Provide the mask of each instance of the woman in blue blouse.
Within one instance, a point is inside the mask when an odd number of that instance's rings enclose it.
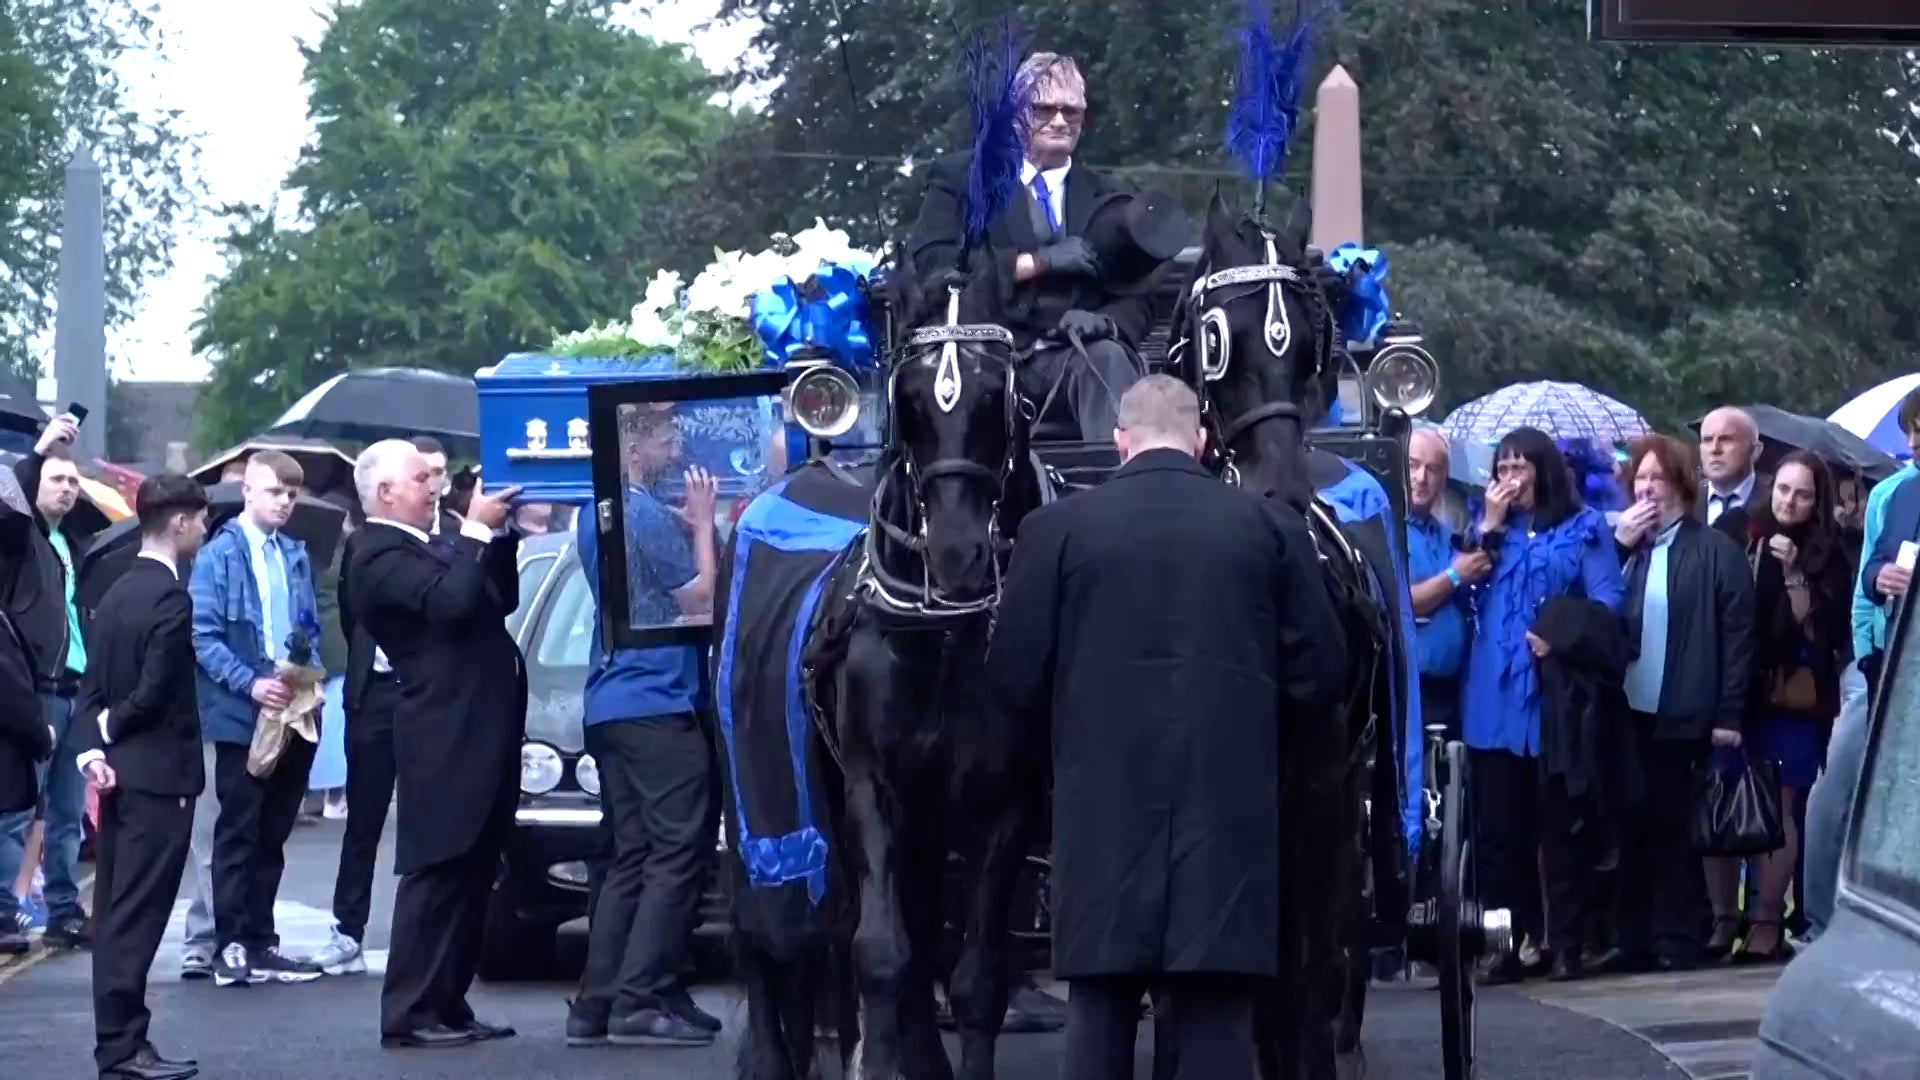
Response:
[[[1507,434],[1496,447],[1494,480],[1470,535],[1493,557],[1493,572],[1478,597],[1476,630],[1468,655],[1462,689],[1463,738],[1470,752],[1477,840],[1476,871],[1483,901],[1512,911],[1516,930],[1542,944],[1546,927],[1540,868],[1541,821],[1552,812],[1543,802],[1539,765],[1541,702],[1535,662],[1547,646],[1529,629],[1543,603],[1561,596],[1583,597],[1617,609],[1624,587],[1611,530],[1601,513],[1582,504],[1565,459],[1546,433],[1521,427]],[[1513,982],[1524,975],[1518,958],[1512,957],[1489,974],[1489,982]],[[1555,966],[1576,975],[1579,942],[1575,940]]]

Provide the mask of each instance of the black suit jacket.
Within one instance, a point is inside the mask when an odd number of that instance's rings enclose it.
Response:
[[[1747,499],[1740,506],[1727,509],[1712,523],[1712,527],[1743,546],[1747,543],[1753,522],[1751,509],[1771,498],[1772,476],[1756,470],[1753,477],[1753,484]],[[1702,522],[1707,521],[1712,493],[1711,486],[1702,480],[1695,515]]]
[[[1115,296],[1099,282],[1086,278],[1041,276],[1025,283],[1016,283],[1014,265],[1019,253],[1033,253],[1050,241],[1037,234],[1030,209],[1031,196],[1023,188],[1011,205],[988,224],[988,251],[973,253],[973,267],[998,301],[998,310],[982,310],[966,317],[999,323],[1014,333],[1018,346],[1028,348],[1038,337],[1056,329],[1061,315],[1074,309],[1102,312],[1112,318],[1121,341],[1136,349],[1151,327],[1153,310],[1151,294]],[[938,284],[955,265],[964,241],[964,197],[971,154],[942,157],[929,167],[927,183],[909,246],[913,266],[924,286]],[[1077,163],[1068,171],[1063,199],[1063,235],[1082,236],[1095,209],[1105,200],[1130,191],[1129,187]]]
[[[190,797],[200,794],[205,780],[195,681],[195,657],[191,632],[192,604],[187,588],[165,564],[138,556],[122,577],[109,588],[97,610],[89,640],[89,658],[75,721],[80,727],[80,749],[103,749],[121,787],[156,795]],[[108,743],[102,747],[98,719],[101,710],[108,710]],[[73,760],[55,760],[54,768],[74,768]]]
[[[519,752],[525,729],[526,683],[524,663],[504,621],[518,603],[517,538],[511,533],[489,544],[455,535],[446,554],[393,525],[370,523],[351,537],[341,593],[352,623],[383,649],[401,682],[402,705],[394,735],[398,799],[396,871],[407,874],[465,854],[493,832],[509,825],[517,794]]]
[[[1105,484],[1043,508],[1023,520],[992,637],[987,673],[1019,730],[1052,731],[1054,964],[1062,978],[1186,972],[1273,975],[1280,951],[1282,818],[1279,777],[1291,731],[1315,724],[1332,731],[1343,721],[1335,705],[1348,668],[1344,637],[1305,522],[1297,512],[1220,482],[1185,454],[1161,449],[1138,455]]]
[[[341,632],[346,644],[346,661],[344,675],[344,710],[349,713],[358,711],[373,674],[372,669],[376,646],[366,627],[357,622],[351,596],[351,570],[354,560],[353,549],[367,531],[364,524],[340,544],[339,567],[335,588],[337,611]]]

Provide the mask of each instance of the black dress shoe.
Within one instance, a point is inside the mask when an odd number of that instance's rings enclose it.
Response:
[[[462,1046],[476,1041],[476,1037],[471,1030],[454,1028],[444,1025],[435,1025],[401,1033],[387,1033],[382,1035],[381,1044],[384,1049],[426,1049]]]
[[[151,1055],[156,1063],[181,1068],[197,1069],[199,1062],[195,1059],[167,1059],[161,1056],[153,1044],[147,1043],[145,1049]]]
[[[1555,956],[1547,979],[1552,982],[1566,982],[1582,980],[1585,976],[1585,968],[1581,956],[1568,954]]]
[[[476,1041],[486,1041],[510,1038],[518,1034],[511,1025],[493,1025],[475,1018],[468,1021],[464,1029]]]
[[[198,1075],[197,1064],[164,1061],[149,1047],[144,1047],[131,1057],[112,1067],[100,1071],[101,1080],[187,1080]]]

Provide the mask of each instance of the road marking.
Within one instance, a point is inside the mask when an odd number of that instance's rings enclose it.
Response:
[[[1769,993],[1783,970],[1782,966],[1736,967],[1719,966],[1680,974],[1652,974],[1618,978],[1597,978],[1569,983],[1525,983],[1518,988],[1533,1000],[1595,1018],[1642,1038],[1694,1080],[1748,1080],[1757,1046],[1757,1035]]]
[[[52,949],[43,944],[24,955],[0,960],[0,985],[3,985],[41,963],[61,950]],[[89,869],[78,882],[79,899],[84,908],[91,901],[94,872]]]

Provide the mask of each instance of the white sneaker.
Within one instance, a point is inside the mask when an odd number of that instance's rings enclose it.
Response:
[[[323,805],[323,817],[328,820],[345,820],[348,815],[348,808],[344,790],[335,790],[327,792]]]
[[[327,975],[334,976],[365,973],[367,969],[361,944],[343,933],[337,927],[331,931],[329,943],[314,956],[312,961]]]

